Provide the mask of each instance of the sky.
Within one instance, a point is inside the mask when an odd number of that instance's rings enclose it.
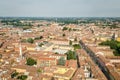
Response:
[[[0,0],[0,16],[15,17],[120,17],[120,0]]]

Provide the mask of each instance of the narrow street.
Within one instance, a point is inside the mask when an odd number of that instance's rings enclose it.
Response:
[[[106,66],[104,66],[101,64],[100,63],[98,59],[94,53],[90,50],[89,49],[81,40],[80,43],[81,49],[82,47],[91,58],[96,65],[98,65],[98,66],[104,74],[108,80],[114,80],[114,79],[109,73],[107,70]]]
[[[79,69],[80,67],[80,65],[78,53],[76,56],[77,58],[77,63]]]

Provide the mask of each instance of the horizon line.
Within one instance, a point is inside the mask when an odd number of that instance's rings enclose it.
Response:
[[[0,16],[0,18],[4,18],[4,17],[8,18],[6,17],[11,18],[119,18],[120,16],[83,16],[79,17],[75,16]]]

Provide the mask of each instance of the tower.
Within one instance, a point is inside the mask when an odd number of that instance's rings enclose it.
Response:
[[[17,59],[17,62],[19,62],[23,59],[22,52],[22,47],[20,42],[19,47],[19,55]]]
[[[21,60],[22,58],[22,47],[20,42],[19,49],[19,56]]]
[[[19,59],[21,60],[23,58],[22,54],[22,50],[21,39],[21,32],[19,32],[19,38],[20,36],[19,45]]]
[[[114,32],[113,35],[112,34],[111,40],[115,40],[116,36],[116,34]]]

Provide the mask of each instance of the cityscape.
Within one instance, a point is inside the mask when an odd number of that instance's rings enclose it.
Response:
[[[26,0],[25,2],[22,0],[17,2],[13,0],[15,4],[11,6],[12,2],[0,1],[0,11],[1,9],[0,16],[0,80],[120,80],[120,20],[119,9],[118,5],[120,1],[116,0],[110,2],[106,0],[108,3],[107,5],[101,0],[99,5],[94,4],[93,3],[98,0],[90,0],[93,2],[87,3],[82,0],[78,0],[72,1],[64,0],[58,1],[58,3],[54,0],[50,2],[49,0],[44,1],[40,1],[41,6],[38,7],[39,0],[37,0],[34,2]],[[87,9],[90,12],[86,14],[79,12],[79,4],[90,4],[96,6],[94,8],[89,5],[90,8],[92,8],[90,11],[88,6],[83,9]],[[41,7],[43,3],[48,5],[45,12]],[[72,4],[64,8],[58,5],[62,3],[66,5]],[[97,13],[97,9],[101,10],[103,13],[99,14]],[[78,9],[77,13],[81,15],[76,15],[76,5],[77,5]],[[55,14],[52,15],[52,11],[48,11],[52,8],[56,10],[52,10]],[[57,8],[61,12],[60,14],[57,14]],[[1,2],[4,5],[8,4],[8,7],[2,6]],[[38,11],[38,14],[36,14],[35,9],[36,7]],[[23,8],[22,6],[26,6],[27,8]],[[103,9],[103,6],[108,9]],[[86,13],[86,10],[81,10]],[[112,7],[109,6],[113,3]],[[10,8],[13,12],[9,11]],[[39,7],[41,10],[39,13]],[[92,10],[95,13],[91,13]],[[22,12],[25,12],[24,16]],[[98,7],[103,4],[100,8]],[[28,8],[28,3],[30,5]],[[5,11],[2,10],[3,7]],[[18,9],[20,11],[17,13]],[[105,10],[110,9],[107,11]],[[14,11],[13,8],[11,8],[14,7]]]

